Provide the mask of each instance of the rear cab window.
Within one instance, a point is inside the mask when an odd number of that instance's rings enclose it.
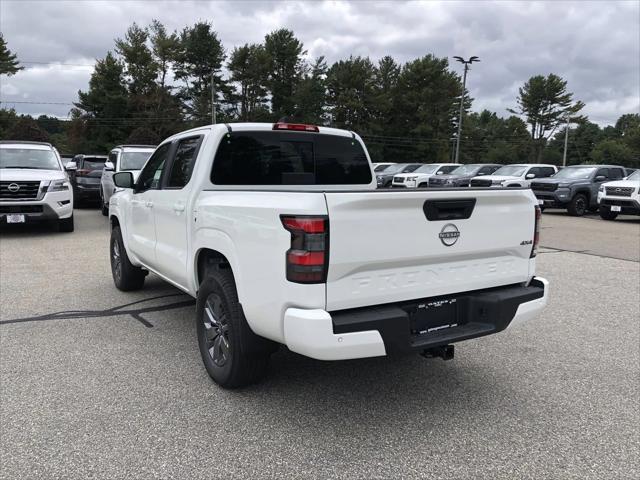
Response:
[[[215,156],[211,176],[212,183],[219,185],[366,185],[373,181],[369,162],[361,143],[354,138],[328,134],[269,131],[239,131],[230,133],[222,139]]]
[[[83,157],[81,168],[84,170],[88,170],[92,171],[97,170],[101,170],[104,168],[104,164],[107,158],[97,157]]]

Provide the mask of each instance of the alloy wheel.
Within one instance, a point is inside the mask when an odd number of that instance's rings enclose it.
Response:
[[[228,325],[221,298],[216,294],[210,294],[207,299],[205,304],[203,316],[203,321],[205,329],[205,346],[214,364],[218,367],[223,367],[229,361],[231,352],[231,346],[229,340],[229,332]]]

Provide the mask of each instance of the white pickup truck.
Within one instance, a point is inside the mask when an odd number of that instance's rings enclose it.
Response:
[[[320,360],[354,359],[414,351],[447,359],[453,357],[452,343],[499,332],[512,323],[533,318],[547,303],[548,281],[534,275],[540,211],[530,189],[496,189],[378,190],[367,151],[359,136],[348,131],[309,125],[244,123],[207,126],[180,133],[164,141],[149,158],[135,183],[130,172],[114,173],[114,183],[122,190],[111,196],[109,212],[112,231],[110,250],[112,273],[116,287],[122,290],[140,289],[149,270],[197,299],[196,318],[198,343],[207,372],[221,386],[231,388],[255,382],[264,374],[270,354],[282,343],[295,352]]]

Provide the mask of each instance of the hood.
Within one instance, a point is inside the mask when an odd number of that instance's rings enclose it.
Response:
[[[640,188],[640,182],[636,180],[615,180],[617,181],[606,182],[601,185],[603,185],[609,187],[631,187]]]
[[[579,180],[562,179],[549,177],[544,177],[546,178],[535,178],[531,179],[532,184],[533,183],[552,184],[567,183],[575,183]],[[580,181],[589,181],[586,179],[582,180]]]
[[[416,177],[419,179],[426,179],[435,175],[436,174],[417,173],[413,172],[415,173],[405,173],[394,175],[394,177],[401,177],[405,178],[410,177]]]
[[[516,179],[520,179],[522,177],[518,176],[514,176],[496,175],[484,175],[480,176],[475,176],[470,178],[475,179],[481,179],[490,180],[493,182],[503,181]]]
[[[65,171],[59,170],[29,169],[8,169],[4,168],[0,170],[0,181],[41,181],[60,180],[68,178]]]
[[[433,178],[442,179],[443,181],[454,180],[452,181],[463,180],[468,180],[472,178],[475,178],[475,175],[466,174],[464,175],[458,175],[445,174],[441,175],[437,175]],[[489,176],[487,175],[483,175],[478,177],[479,178],[485,178]]]

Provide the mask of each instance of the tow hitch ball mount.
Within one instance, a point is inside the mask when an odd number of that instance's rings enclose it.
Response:
[[[454,345],[442,345],[444,346],[433,347],[435,348],[426,349],[421,352],[421,355],[426,358],[433,358],[438,357],[444,360],[452,360],[454,357]]]

